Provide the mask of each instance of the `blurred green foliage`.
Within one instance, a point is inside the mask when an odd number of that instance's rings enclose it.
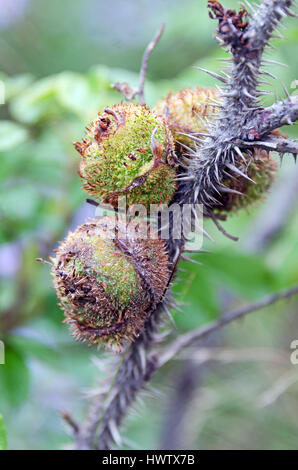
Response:
[[[106,355],[76,342],[69,336],[66,325],[60,325],[64,316],[57,305],[48,266],[35,262],[36,257],[48,258],[58,241],[94,211],[84,203],[85,196],[77,174],[78,158],[71,143],[81,138],[87,124],[103,107],[120,101],[121,97],[110,86],[117,81],[126,81],[136,87],[142,50],[160,20],[167,19],[167,33],[150,60],[150,78],[146,84],[146,101],[150,106],[171,90],[193,85],[214,86],[214,81],[189,65],[194,63],[213,70],[219,70],[218,58],[224,55],[212,38],[215,25],[207,19],[207,11],[197,1],[156,3],[159,13],[151,12],[143,29],[144,10],[131,0],[138,26],[132,26],[126,42],[120,47],[115,25],[122,24],[123,6],[105,21],[97,24],[91,15],[97,4],[93,2],[64,2],[32,2],[24,18],[2,32],[1,64],[5,64],[0,78],[5,82],[6,102],[0,108],[0,244],[0,334],[5,344],[5,365],[0,365],[0,406],[8,431],[8,447],[16,449],[49,449],[67,447],[72,440],[58,413],[62,411],[75,411],[76,418],[82,417],[85,406],[81,391],[93,385],[103,374],[90,359]],[[207,229],[216,240],[216,244],[203,243],[212,252],[195,257],[204,266],[182,263],[187,272],[181,274],[174,287],[184,304],[184,314],[175,314],[176,333],[190,330],[220,316],[228,294],[230,306],[255,300],[276,290],[296,284],[298,280],[297,249],[298,208],[296,203],[291,218],[280,234],[261,254],[248,253],[245,243],[234,244],[206,222]],[[297,448],[297,442],[292,436],[298,432],[298,426],[290,416],[289,405],[297,408],[298,386],[292,388],[288,404],[283,401],[264,411],[257,409],[253,399],[293,365],[274,365],[264,371],[256,361],[246,366],[229,364],[223,373],[221,368],[212,369],[204,385],[194,398],[192,418],[186,425],[182,445],[203,448],[238,447]],[[231,328],[221,339],[223,345],[234,347],[278,346],[287,350],[298,328],[292,304],[271,307],[272,316],[265,312]],[[155,386],[165,394],[140,411],[142,417],[131,417],[126,430],[133,447],[154,448],[159,447],[171,389],[180,368],[174,362],[155,378]],[[292,58],[297,47],[298,33],[292,21],[288,19],[287,42],[274,41],[277,48],[272,58],[289,64],[288,70],[274,66],[270,69],[288,86],[298,75],[298,65]],[[256,207],[249,213],[240,212],[225,223],[225,229],[245,240],[261,207]],[[0,415],[0,449],[5,447],[5,429]],[[292,173],[293,161],[287,161],[282,171]],[[256,427],[262,429],[260,441],[254,436]],[[280,95],[281,83],[272,85]],[[99,60],[107,65],[95,65]],[[82,26],[81,12],[86,23]],[[15,52],[6,60],[11,49]],[[226,4],[236,6],[232,0]]]
[[[6,442],[6,431],[2,415],[0,415],[0,450],[5,450],[6,448],[7,443]]]

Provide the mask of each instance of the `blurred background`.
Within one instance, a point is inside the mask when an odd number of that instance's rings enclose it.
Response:
[[[62,449],[71,447],[71,434],[59,413],[70,412],[78,422],[83,418],[87,403],[86,397],[105,375],[99,363],[108,355],[74,341],[62,321],[64,316],[57,305],[48,266],[35,262],[36,257],[49,258],[57,242],[95,211],[86,203],[77,172],[79,160],[71,142],[82,139],[85,126],[103,107],[121,101],[121,96],[111,88],[111,83],[122,80],[136,86],[143,51],[161,22],[167,23],[164,36],[150,59],[148,78],[145,91],[148,104],[152,105],[169,92],[188,86],[215,86],[215,81],[196,69],[194,64],[219,72],[221,64],[217,59],[224,56],[213,36],[217,24],[208,17],[205,0],[111,0],[64,0],[0,0],[0,78],[5,84],[5,103],[0,106],[0,338],[5,343],[6,363],[0,366],[0,446],[5,447],[5,428],[8,449]],[[138,404],[125,424],[126,447],[152,449],[298,449],[298,365],[290,364],[291,342],[298,339],[297,299],[282,301],[224,329],[170,363],[153,379],[154,392],[143,395],[146,406]],[[175,286],[185,304],[182,314],[175,314],[176,329],[172,331],[170,338],[211,321],[221,314],[298,283],[298,172],[291,156],[286,156],[278,178],[266,201],[248,212],[240,212],[223,224],[229,232],[241,238],[237,243],[225,238],[207,221],[204,226],[216,240],[216,244],[203,243],[213,253],[197,256],[204,266],[189,265]],[[285,41],[275,39],[272,43],[276,48],[267,53],[267,57],[285,63],[289,67],[268,66],[268,70],[279,77],[273,86],[264,86],[284,98],[283,82],[293,94],[292,82],[298,78],[297,48],[298,34],[296,19],[286,19]],[[225,0],[224,5],[238,8],[238,2]],[[294,127],[285,130],[292,136],[298,133]],[[274,99],[271,94],[265,101],[269,105]]]

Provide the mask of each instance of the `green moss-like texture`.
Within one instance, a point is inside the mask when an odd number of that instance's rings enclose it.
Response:
[[[183,134],[195,134],[207,131],[207,123],[206,119],[211,119],[217,109],[209,98],[219,100],[219,95],[216,89],[210,88],[199,88],[197,87],[193,89],[189,88],[183,89],[176,93],[171,93],[164,99],[158,102],[154,108],[155,112],[161,116],[165,116],[168,124],[174,136],[175,141],[183,143],[189,146],[193,145],[194,141]]]
[[[150,313],[161,299],[165,291],[169,277],[168,257],[164,243],[161,239],[135,238],[135,227],[127,226],[121,221],[117,221],[117,229],[122,231],[120,239],[114,229],[114,220],[108,216],[101,219],[90,219],[67,237],[60,245],[53,263],[52,273],[54,277],[54,284],[61,306],[65,313],[66,321],[71,324],[74,336],[81,340],[88,340],[92,343],[109,343],[119,348],[125,340],[132,340],[139,332]]]
[[[174,149],[173,138],[163,119],[144,106],[132,104],[116,105],[100,114],[87,129],[86,137],[83,141],[73,144],[82,156],[79,173],[84,182],[83,187],[87,192],[100,201],[116,206],[118,196],[126,196],[128,205],[137,204],[143,204],[149,207],[151,203],[157,204],[168,203],[172,198],[176,187],[175,180],[175,170],[167,162],[167,157]]]
[[[277,170],[275,161],[271,158],[270,154],[263,150],[256,150],[254,156],[251,160],[247,168],[243,163],[238,162],[239,169],[255,182],[249,181],[243,177],[235,175],[234,179],[227,178],[223,183],[227,187],[240,192],[243,196],[236,194],[225,193],[221,200],[222,205],[215,208],[215,212],[224,213],[229,213],[239,211],[237,210],[245,208],[247,209],[257,203],[262,201],[268,192],[275,178]]]

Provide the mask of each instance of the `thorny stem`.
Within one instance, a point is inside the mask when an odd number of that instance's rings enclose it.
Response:
[[[102,450],[109,449],[113,442],[120,444],[121,440],[119,435],[117,429],[128,409],[135,399],[137,392],[143,388],[145,383],[151,377],[150,368],[153,368],[149,359],[148,353],[155,339],[155,333],[160,325],[163,309],[163,305],[160,305],[150,318],[145,326],[144,330],[137,340],[126,349],[110,390],[106,397],[104,412],[101,423],[99,436],[96,438],[96,432],[99,420],[98,411],[102,410],[102,404],[95,401],[93,405],[93,414],[89,413],[89,418],[85,424],[75,436],[77,449],[92,449],[96,448]]]
[[[270,137],[264,141],[260,141],[254,142],[244,141],[246,148],[262,148],[268,151],[274,151],[280,154],[280,158],[282,159],[285,153],[292,153],[295,161],[297,156],[298,150],[298,144],[293,139],[281,138]]]
[[[217,204],[216,195],[222,190],[228,190],[222,183],[227,163],[230,170],[237,165],[237,159],[245,160],[252,154],[250,150],[251,146],[258,147],[269,145],[282,154],[286,151],[295,151],[296,142],[271,134],[272,129],[292,123],[297,116],[296,99],[289,98],[266,109],[261,108],[258,99],[262,94],[258,89],[263,52],[281,18],[288,15],[295,16],[289,9],[293,0],[263,0],[248,22],[245,10],[238,13],[225,9],[215,0],[210,0],[209,5],[219,22],[218,35],[221,42],[232,53],[232,59],[230,75],[218,77],[226,86],[221,91],[224,101],[214,123],[209,125],[209,135],[203,138],[196,153],[191,155],[191,164],[180,184],[174,201],[180,203],[201,203],[209,211]],[[296,287],[227,315],[203,329],[182,336],[164,350],[161,355],[150,352],[154,344],[158,325],[163,316],[163,310],[167,310],[167,299],[152,314],[139,338],[126,351],[109,393],[105,398],[105,405],[101,420],[98,414],[100,402],[90,412],[87,419],[75,436],[77,448],[92,449],[109,449],[114,443],[120,443],[118,428],[138,394],[143,388],[156,369],[169,360],[183,348],[227,324],[257,309],[298,292]],[[116,84],[115,88],[124,93],[121,87],[125,86],[133,97],[138,93],[140,98],[140,103],[144,104],[144,84],[149,56],[163,32],[163,25],[145,51],[140,76],[139,90],[128,89],[126,84]],[[170,259],[176,263],[183,249],[183,241],[169,240]],[[84,439],[84,429],[89,429],[88,440]],[[212,71],[211,75],[216,76]]]
[[[255,147],[262,146],[270,138],[272,129],[285,124],[290,124],[297,115],[297,97],[291,97],[266,109],[260,106],[259,97],[265,93],[258,89],[262,63],[262,54],[281,18],[291,13],[289,9],[293,0],[263,0],[251,17],[250,22],[244,21],[244,13],[238,14],[234,11],[225,9],[215,0],[209,0],[209,6],[219,23],[218,30],[219,39],[232,55],[232,60],[230,70],[226,77],[220,76],[220,82],[225,81],[225,88],[219,89],[223,99],[223,103],[214,122],[209,125],[209,136],[203,138],[195,155],[192,155],[192,161],[186,174],[192,182],[186,183],[183,191],[184,195],[184,202],[191,202],[201,203],[206,207],[211,208],[218,205],[218,193],[231,191],[223,186],[224,172],[229,164],[229,172],[240,158],[245,162],[253,155],[245,142],[255,142]],[[291,140],[291,149],[296,153],[297,144]],[[280,152],[284,151],[284,147],[279,145]]]
[[[251,122],[252,123],[248,122],[247,126],[249,130],[247,137],[247,140],[254,140],[253,135],[250,131],[256,127],[258,131],[258,139],[263,136],[280,127],[284,125],[292,125],[298,118],[298,95],[293,96],[288,96],[285,100],[278,102],[267,108],[262,110],[256,114]]]

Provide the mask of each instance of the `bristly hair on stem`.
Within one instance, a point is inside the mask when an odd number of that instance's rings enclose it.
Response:
[[[212,214],[218,195],[229,190],[223,183],[226,173],[239,174],[239,161],[248,165],[255,148],[263,148],[276,151],[282,155],[289,152],[296,156],[298,152],[298,144],[294,141],[272,132],[277,128],[294,123],[298,116],[298,96],[287,96],[285,100],[278,102],[267,108],[263,108],[260,103],[262,93],[259,89],[261,74],[266,73],[263,69],[263,53],[283,17],[296,15],[290,10],[293,0],[264,0],[249,14],[243,8],[238,12],[226,9],[216,0],[209,0],[210,16],[218,21],[217,35],[220,45],[225,47],[231,55],[230,70],[228,74],[220,75],[211,72],[212,76],[220,81],[222,100],[215,120],[208,125],[208,132],[200,140],[199,145],[194,138],[194,145],[198,147],[192,154],[188,164],[180,173],[186,173],[179,181],[179,185],[174,202],[181,204],[201,203],[208,213]],[[180,337],[159,357],[152,351],[167,310],[174,305],[169,292],[150,317],[136,341],[127,347],[120,360],[119,367],[108,391],[95,400],[85,421],[79,425],[72,426],[77,449],[110,449],[115,443],[120,444],[121,440],[118,429],[137,396],[144,388],[156,369],[193,341],[254,310],[277,300],[297,293],[297,287],[227,316],[202,330]],[[127,84],[114,84],[115,88],[123,93],[125,99],[132,99],[139,93],[140,102],[144,103],[144,78],[146,73],[149,54],[155,46],[163,30],[162,26],[146,50],[140,75],[140,85],[138,90],[133,89]],[[169,239],[168,249],[174,273],[184,248],[184,240]],[[71,417],[67,416],[68,423],[74,423]]]

